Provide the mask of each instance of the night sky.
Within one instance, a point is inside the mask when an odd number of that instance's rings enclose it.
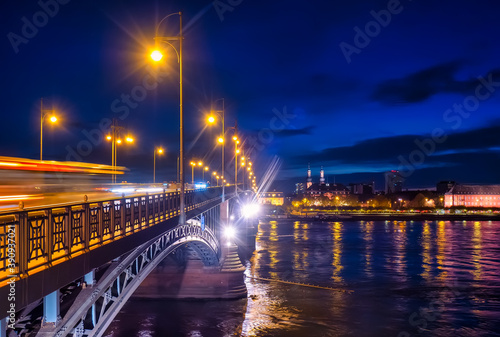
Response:
[[[282,167],[274,187],[291,192],[294,182],[304,182],[308,162],[317,181],[320,167],[324,166],[328,181],[345,183],[376,181],[376,189],[382,189],[383,171],[399,168],[406,178],[405,188],[431,187],[441,180],[454,180],[464,183],[499,183],[500,125],[500,21],[498,17],[500,5],[497,1],[409,1],[252,1],[248,0],[194,1],[90,1],[74,0],[46,1],[49,15],[41,14],[44,1],[2,1],[0,12],[2,69],[0,155],[33,158],[39,158],[40,97],[44,98],[46,108],[54,108],[62,113],[59,124],[44,126],[44,160],[75,160],[111,164],[111,146],[103,140],[99,125],[115,118],[132,133],[136,141],[132,146],[118,148],[118,164],[130,169],[128,181],[152,181],[153,148],[162,145],[168,153],[157,161],[158,180],[175,180],[178,145],[178,66],[175,55],[166,56],[161,83],[152,90],[139,89],[154,67],[149,60],[156,23],[167,14],[182,11],[184,24],[184,85],[187,162],[186,177],[190,179],[189,159],[200,158],[218,170],[220,151],[215,145],[216,128],[205,126],[204,120],[212,102],[222,97],[226,100],[226,126],[234,126],[236,121],[257,166],[257,175],[262,177],[273,157],[278,156]],[[174,17],[160,29],[169,35],[177,35],[178,17]],[[121,99],[132,92],[146,94],[127,106]],[[35,21],[35,31],[28,28]]]

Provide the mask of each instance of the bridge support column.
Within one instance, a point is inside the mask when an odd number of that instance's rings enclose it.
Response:
[[[92,270],[92,271],[86,274],[85,273],[84,280],[83,280],[86,284],[86,286],[93,286],[95,283],[95,270]]]
[[[44,313],[43,324],[48,324],[48,323],[52,324],[57,325],[57,323],[60,318],[60,292],[61,291],[57,290],[44,297],[43,302],[43,311]]]
[[[8,317],[7,317],[0,320],[0,337],[7,337],[6,332],[8,324]]]

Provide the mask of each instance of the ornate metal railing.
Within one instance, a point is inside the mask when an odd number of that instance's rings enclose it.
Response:
[[[17,279],[22,278],[61,262],[101,246],[120,239],[179,215],[180,196],[178,192],[164,192],[156,194],[119,198],[108,200],[63,205],[49,208],[40,207],[0,214],[0,288],[6,285],[8,280],[13,277]],[[220,199],[221,188],[212,188],[201,191],[186,191],[186,212],[193,210]]]

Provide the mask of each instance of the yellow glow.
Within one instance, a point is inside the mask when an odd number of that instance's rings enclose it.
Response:
[[[226,181],[227,180],[223,180],[224,184]]]
[[[116,142],[117,144],[121,144],[122,142],[122,140],[121,139],[117,139]]]
[[[242,161],[241,166],[245,166],[245,162],[243,162]]]
[[[159,148],[161,149],[158,149],[158,153],[161,154],[163,153],[163,149]]]
[[[218,140],[219,143],[224,143],[224,139],[221,137],[219,137]]]
[[[216,178],[217,179],[221,178],[217,175]]]
[[[233,139],[235,141],[239,138],[237,136],[233,136],[232,140]]]
[[[203,164],[202,160],[201,162],[200,160],[198,163],[198,166],[202,166]]]
[[[251,162],[249,162],[249,165],[252,166],[254,164]]]
[[[161,60],[163,56],[164,55],[160,52],[161,51],[155,50],[150,54],[152,55],[150,55],[153,60],[157,62]]]
[[[204,168],[205,171],[208,171],[209,169],[208,165],[207,167]]]
[[[236,151],[236,154],[239,154],[240,152],[240,150],[238,148]]]
[[[190,165],[195,166],[196,166],[196,163],[192,162],[190,162]]]
[[[126,142],[131,143],[135,140],[134,139],[130,137],[126,137]]]
[[[107,137],[106,135],[106,139],[109,141],[113,139],[112,138],[109,134]]]
[[[241,142],[238,140],[237,139],[236,144],[239,144]]]
[[[209,123],[214,123],[215,121],[215,117],[211,116],[209,116],[207,120],[208,120]]]
[[[241,161],[242,159],[244,162],[245,158],[246,157],[241,157]]]
[[[246,169],[249,171],[251,171],[251,168],[249,167]]]
[[[215,176],[217,174],[214,170],[213,175]]]
[[[51,122],[54,123],[57,121],[57,117],[53,116],[51,116],[50,119]]]

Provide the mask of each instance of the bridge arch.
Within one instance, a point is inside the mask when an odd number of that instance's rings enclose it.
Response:
[[[75,305],[69,310],[65,317],[56,328],[51,328],[49,332],[58,337],[69,336],[79,337],[92,336],[101,336],[115,316],[141,283],[154,269],[161,261],[178,248],[185,245],[190,245],[199,256],[203,263],[208,266],[215,266],[219,264],[218,257],[219,245],[214,233],[208,228],[203,229],[196,225],[189,224],[175,227],[160,236],[138,247],[121,260],[112,262],[105,273],[94,287],[83,289],[75,301]]]

